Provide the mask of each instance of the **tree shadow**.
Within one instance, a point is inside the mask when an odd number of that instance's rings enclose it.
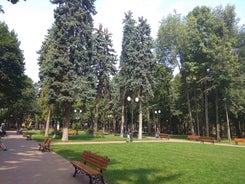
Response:
[[[169,182],[173,182],[183,175],[182,173],[171,173],[167,172],[164,174],[161,173],[165,171],[163,170],[151,169],[139,168],[135,168],[137,169],[131,168],[133,169],[118,169],[116,170],[108,169],[104,174],[106,181],[110,184],[118,184],[122,183],[133,184],[147,184],[151,183],[158,184]]]
[[[180,172],[178,173],[172,173],[166,170],[152,169],[151,167],[150,169],[144,168],[125,168],[121,162],[114,158],[115,159],[112,158],[107,169],[104,173],[104,178],[107,184],[118,184],[122,183],[133,184],[145,184],[154,183],[159,184],[169,182],[177,183],[176,182],[175,180],[177,180],[184,174]],[[66,149],[62,149],[60,150],[56,150],[56,153],[67,158],[69,160],[81,160],[81,149],[79,149],[79,152],[73,149],[73,150]],[[119,169],[113,169],[115,168],[121,168]]]

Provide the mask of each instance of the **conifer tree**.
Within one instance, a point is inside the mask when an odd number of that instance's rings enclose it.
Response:
[[[134,66],[132,64],[135,58],[136,51],[135,48],[135,44],[136,24],[135,20],[133,18],[133,13],[130,11],[125,14],[125,17],[123,23],[124,25],[123,30],[122,49],[120,57],[119,74],[119,80],[120,92],[121,112],[121,122],[120,135],[122,138],[124,133],[125,115],[124,117],[125,112],[125,108],[126,92],[127,94],[129,90],[132,95],[132,91],[130,91],[130,87],[131,73],[133,69]]]
[[[94,69],[95,75],[97,79],[96,88],[96,98],[95,111],[94,126],[93,124],[94,130],[93,132],[95,136],[98,129],[99,109],[100,101],[102,98],[106,98],[107,95],[111,92],[110,88],[110,79],[116,72],[115,63],[116,65],[116,57],[114,49],[112,48],[112,44],[111,35],[106,28],[103,31],[103,28],[101,24],[94,34],[94,47],[93,51],[94,55],[93,54]]]
[[[124,31],[122,45],[122,52],[120,60],[120,72],[124,85],[121,85],[122,89],[121,97],[122,107],[122,113],[121,136],[123,132],[124,118],[124,103],[126,94],[130,94],[134,99],[134,97],[138,98],[139,116],[139,125],[138,138],[142,140],[142,124],[143,118],[142,113],[142,109],[143,102],[146,102],[146,96],[153,96],[153,89],[154,79],[153,74],[156,67],[152,51],[153,47],[153,40],[150,34],[151,32],[150,26],[148,25],[146,20],[142,17],[139,18],[137,26],[135,21],[132,16],[132,12],[128,12],[125,16],[124,25]]]
[[[58,6],[54,11],[54,17],[55,19],[52,38],[53,41],[49,51],[50,55],[45,67],[43,69],[49,85],[49,92],[51,97],[55,99],[55,101],[63,106],[64,110],[63,130],[62,141],[68,141],[68,128],[70,124],[70,114],[72,105],[78,93],[80,98],[87,98],[86,94],[91,94],[91,85],[94,84],[92,70],[92,38],[93,20],[92,16],[96,13],[94,5],[94,0],[50,0],[54,4]]]

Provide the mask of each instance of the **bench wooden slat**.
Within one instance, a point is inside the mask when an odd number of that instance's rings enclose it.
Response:
[[[85,151],[82,156],[81,159],[85,162],[93,165],[103,171],[105,171],[107,166],[109,162],[109,159],[105,157],[100,157],[102,156],[92,153],[91,155],[91,152]]]
[[[189,135],[188,134],[187,139],[192,140],[198,140],[196,141],[200,140],[200,136],[194,135]]]
[[[210,142],[214,144],[215,140],[213,137],[209,137],[201,136],[200,139],[200,141],[204,143],[205,142]]]
[[[74,166],[75,170],[74,175],[73,173],[74,178],[78,172],[81,171],[88,175],[90,178],[90,183],[92,183],[92,179],[95,177],[100,178],[103,183],[104,183],[103,176],[102,172],[107,170],[106,169],[109,163],[110,159],[91,152],[89,151],[84,151],[81,157],[81,161],[71,161],[71,164]]]
[[[44,152],[45,151],[50,151],[50,146],[52,139],[50,138],[46,138],[43,143],[39,143],[39,150]]]
[[[245,138],[234,138],[234,141],[237,145],[238,143],[239,142],[245,142]]]
[[[165,138],[169,139],[170,137],[170,135],[168,134],[163,133],[159,133],[159,137],[161,138]]]
[[[79,161],[72,161],[70,162],[78,168],[83,168],[83,171],[92,176],[101,175],[102,175],[102,173],[93,169],[87,165]]]

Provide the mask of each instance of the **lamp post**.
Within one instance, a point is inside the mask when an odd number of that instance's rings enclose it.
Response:
[[[208,93],[207,88],[208,88],[207,84],[208,86],[207,81],[209,79],[206,79],[204,84],[205,86],[204,98],[205,112],[205,116],[206,132],[206,136],[209,137],[209,126],[208,111]],[[210,72],[210,69],[208,68],[206,70],[208,76]]]
[[[135,129],[133,121],[134,116],[133,107],[133,103],[132,99],[129,95],[127,98],[128,103],[129,102],[131,102],[132,100],[131,109],[131,129],[134,130]],[[139,102],[139,97],[137,97],[133,100],[137,103]]]
[[[157,132],[157,129],[160,130],[159,121],[159,115],[161,112],[161,110],[155,110],[155,114],[157,115],[157,119],[156,128],[155,132]]]
[[[131,104],[131,127],[132,129],[133,121],[133,109]],[[131,100],[131,97],[129,96],[128,95],[127,100],[130,104]],[[126,126],[128,129],[128,122]],[[127,115],[127,113],[125,114]],[[127,116],[125,117],[127,118]],[[128,131],[127,129],[126,131]],[[127,112],[127,111],[126,110],[126,112]]]
[[[76,110],[75,108],[74,112],[75,114],[75,118],[77,122],[80,118],[80,115],[82,112],[81,108],[80,110]]]
[[[111,129],[111,120],[113,116],[114,115],[108,114],[107,118],[108,116],[108,128],[110,132],[110,133],[114,133],[114,127],[112,126],[113,129]]]
[[[78,124],[79,122],[80,116],[82,112],[81,108],[80,110],[75,110],[77,109],[74,110],[76,122],[77,124],[74,124],[74,129],[76,129],[76,135],[78,135],[78,131],[79,127],[79,125],[81,129],[81,124]]]

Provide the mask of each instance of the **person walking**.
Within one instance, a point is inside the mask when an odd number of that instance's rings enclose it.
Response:
[[[3,151],[7,151],[7,148],[3,142],[2,143],[1,137],[0,135],[0,147]]]

